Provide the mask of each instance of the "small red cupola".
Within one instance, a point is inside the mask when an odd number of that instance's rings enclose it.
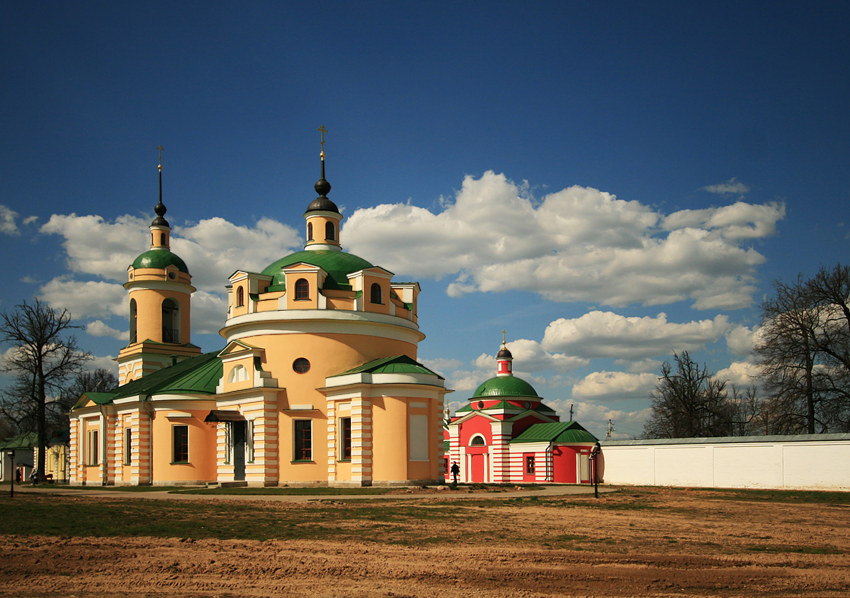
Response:
[[[497,376],[512,376],[512,354],[507,348],[505,338],[505,331],[503,331],[503,341],[496,357],[497,365]]]

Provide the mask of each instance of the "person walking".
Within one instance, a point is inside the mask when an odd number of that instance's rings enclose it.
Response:
[[[453,478],[453,484],[456,485],[458,484],[458,476],[460,472],[460,470],[459,466],[457,462],[453,462],[453,465],[452,465],[450,470]]]

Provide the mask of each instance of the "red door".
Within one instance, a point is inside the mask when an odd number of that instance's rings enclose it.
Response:
[[[484,475],[485,471],[485,454],[472,454],[470,457],[470,464],[471,482],[484,483],[485,479]]]

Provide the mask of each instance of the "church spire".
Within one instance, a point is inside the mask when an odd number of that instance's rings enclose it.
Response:
[[[339,234],[339,226],[342,216],[336,204],[326,196],[332,187],[325,177],[325,136],[327,129],[322,125],[318,130],[321,134],[321,150],[320,154],[321,166],[321,178],[315,183],[314,188],[319,195],[309,205],[304,215],[307,226],[307,241],[304,249],[313,250],[325,250],[340,251]]]
[[[163,195],[162,190],[162,153],[164,149],[160,144],[156,149],[159,151],[158,173],[159,183],[159,188],[158,203],[154,206],[154,211],[156,215],[150,226],[151,234],[151,249],[170,249],[170,226],[168,222],[164,217],[167,209],[162,200]]]

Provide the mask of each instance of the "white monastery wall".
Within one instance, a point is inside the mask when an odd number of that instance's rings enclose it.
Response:
[[[823,435],[678,439],[662,440],[602,441],[604,460],[604,483],[613,484],[732,488],[850,490],[850,434],[827,434]]]

